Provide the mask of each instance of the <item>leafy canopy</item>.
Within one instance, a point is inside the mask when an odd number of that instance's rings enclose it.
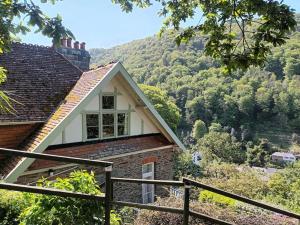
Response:
[[[158,112],[170,127],[174,130],[176,130],[180,119],[180,111],[178,107],[176,105],[168,96],[164,91],[159,88],[152,86],[141,84],[139,86],[152,103]]]
[[[281,1],[267,0],[170,0],[113,0],[111,1],[120,5],[122,10],[128,12],[132,11],[134,6],[143,7],[148,7],[155,2],[161,3],[161,9],[159,15],[165,17],[164,23],[162,27],[162,32],[171,27],[181,32],[176,38],[177,44],[188,41],[199,31],[203,33],[207,38],[205,50],[206,54],[221,60],[228,70],[237,69],[239,68],[244,69],[248,68],[252,65],[263,65],[272,46],[280,46],[286,42],[287,36],[290,32],[295,30],[296,24],[294,10]],[[186,28],[182,29],[181,25],[189,19],[197,17],[201,17],[199,22]]]

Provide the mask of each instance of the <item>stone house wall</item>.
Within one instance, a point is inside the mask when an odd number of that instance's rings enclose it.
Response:
[[[65,148],[63,150],[64,155],[79,157],[84,156],[84,158],[98,158],[102,155],[102,159],[113,162],[113,169],[112,176],[124,178],[142,178],[142,165],[147,163],[154,162],[155,174],[155,179],[162,180],[172,180],[173,176],[173,169],[174,157],[177,151],[175,147],[168,142],[162,135],[145,135],[147,136],[125,138],[113,141],[103,142],[80,146],[82,147],[76,146]],[[58,176],[63,177],[67,176],[72,171],[82,169],[95,172],[96,178],[99,182],[99,184],[103,184],[105,180],[103,168],[80,166],[72,166],[60,168],[61,164],[54,164],[50,161],[40,160],[36,160],[25,174],[18,179],[18,183],[22,183],[34,185],[36,181],[42,177],[49,178],[49,168],[57,175],[50,178],[52,179]],[[122,183],[115,183],[114,188],[114,200],[118,200],[136,202],[142,202],[142,184]],[[168,187],[156,186],[155,189],[155,195],[162,197],[168,194]],[[58,154],[58,149],[51,149],[46,151],[49,153]],[[35,170],[40,172],[31,174],[30,170]],[[148,149],[146,152],[142,151]]]

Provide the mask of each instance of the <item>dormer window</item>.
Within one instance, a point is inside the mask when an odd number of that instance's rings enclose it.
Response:
[[[98,111],[85,112],[85,133],[84,140],[92,140],[103,139],[128,136],[130,133],[129,120],[131,109],[129,105],[128,110],[117,110],[117,91],[113,92],[102,93],[100,96],[100,106]]]
[[[115,97],[112,95],[113,96],[109,95],[106,95],[102,96],[102,109],[107,110],[113,110],[115,107]]]

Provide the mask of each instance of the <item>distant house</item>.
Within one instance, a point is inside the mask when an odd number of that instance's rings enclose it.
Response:
[[[4,66],[8,72],[8,79],[0,88],[6,91],[20,103],[14,103],[15,114],[4,113],[0,114],[0,147],[11,148],[34,152],[94,159],[108,160],[114,162],[113,176],[150,179],[172,179],[173,163],[174,154],[185,147],[158,113],[133,80],[121,63],[117,62],[102,66],[94,70],[89,70],[89,56],[84,43],[75,42],[73,47],[70,40],[62,40],[62,48],[57,49],[50,47],[13,43],[10,52],[0,56],[0,66]],[[0,155],[0,174],[6,181],[33,184],[42,177],[57,176],[64,176],[74,169],[86,169],[95,171],[98,181],[103,182],[102,170],[95,168],[76,167],[72,165],[66,165],[50,161],[26,159],[12,159]],[[162,188],[149,185],[122,184],[114,187],[119,190],[114,193],[117,199],[127,200],[127,198],[146,203],[153,202],[155,195],[163,192]]]
[[[296,161],[296,157],[291,153],[281,152],[276,152],[271,155],[271,158],[274,163],[275,162],[294,162]]]
[[[201,154],[199,153],[201,152],[197,152],[197,151],[193,153],[192,156],[192,160],[194,164],[199,166],[201,162],[202,158]]]

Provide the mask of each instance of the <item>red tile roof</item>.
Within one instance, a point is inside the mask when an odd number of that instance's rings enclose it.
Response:
[[[33,134],[31,138],[27,140],[27,142],[20,148],[26,151],[33,151],[39,146],[49,133],[53,131],[63,119],[65,119],[74,108],[79,105],[82,100],[89,94],[91,90],[95,88],[107,73],[116,63],[112,63],[105,66],[83,73],[81,77],[53,114],[49,118],[43,126],[37,131]],[[8,174],[17,164],[21,159],[10,160],[1,172],[1,174]]]
[[[40,46],[17,43],[13,43],[10,52],[0,55],[0,65],[7,69],[7,80],[4,84],[0,85],[0,89],[8,92],[11,97],[21,104],[14,103],[13,106],[16,111],[15,115],[1,112],[0,117],[0,122],[17,122],[40,121],[46,121],[51,114],[65,97],[76,83],[82,74],[82,71],[72,64],[53,48]]]

